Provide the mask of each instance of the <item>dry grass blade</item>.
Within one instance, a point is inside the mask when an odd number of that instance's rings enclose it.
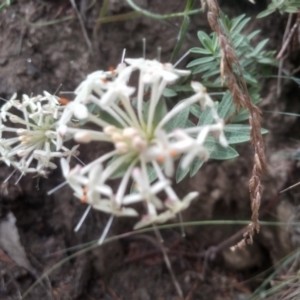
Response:
[[[235,50],[231,43],[229,34],[225,30],[221,24],[221,11],[219,6],[217,0],[206,0],[208,10],[207,13],[208,21],[213,31],[215,31],[218,37],[222,56],[221,59],[220,71],[222,80],[228,87],[232,95],[237,111],[241,108],[246,108],[250,114],[249,122],[251,127],[250,137],[251,135],[251,142],[254,148],[254,163],[252,171],[252,175],[249,181],[249,188],[251,199],[251,203],[252,213],[251,222],[248,226],[247,230],[242,241],[230,249],[234,250],[237,248],[243,247],[247,244],[251,244],[254,234],[259,231],[259,222],[258,218],[262,192],[261,177],[266,168],[265,157],[264,144],[261,132],[261,112],[259,108],[253,104],[249,95],[247,86],[239,60]]]

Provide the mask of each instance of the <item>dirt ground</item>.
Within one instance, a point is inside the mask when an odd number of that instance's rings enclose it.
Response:
[[[181,20],[159,21],[144,17],[104,24],[95,32],[95,23],[100,13],[102,1],[77,1],[91,45],[85,40],[80,23],[69,1],[17,0],[7,9],[0,12],[0,97],[9,99],[14,92],[30,94],[41,93],[45,90],[53,94],[62,83],[61,91],[72,91],[87,74],[98,69],[107,69],[120,61],[122,50],[126,47],[128,57],[138,57],[142,55],[142,39],[146,37],[147,43],[146,53],[148,58],[156,58],[157,46],[162,48],[162,61],[168,61],[176,41]],[[75,252],[69,248],[97,239],[106,223],[109,216],[96,211],[91,212],[79,232],[74,233],[74,228],[85,209],[84,205],[75,200],[70,189],[66,187],[48,197],[48,191],[63,181],[60,170],[56,170],[46,179],[38,179],[27,176],[15,185],[19,175],[15,173],[6,185],[2,185],[0,200],[0,218],[6,221],[11,211],[15,217],[21,241],[29,261],[29,265],[16,261],[0,246],[0,299],[24,299],[20,296],[46,271]],[[187,300],[218,299],[246,300],[267,275],[254,276],[269,268],[292,250],[295,245],[292,233],[285,227],[272,227],[262,226],[262,231],[255,238],[254,245],[244,250],[233,253],[228,249],[242,238],[243,226],[225,226],[187,227],[187,236],[184,240],[177,229],[169,229],[162,232],[174,271]],[[147,233],[117,240],[100,248],[94,249],[67,261],[59,268],[52,271],[25,299],[42,300],[52,299],[113,300],[171,300],[179,299],[156,241],[151,233]],[[184,194],[188,190],[198,190],[202,200],[194,203],[184,215],[184,220],[249,220],[251,215],[248,187],[252,166],[252,145],[245,144],[237,147],[240,157],[232,161],[207,163],[193,179],[185,180],[176,187],[179,194]],[[262,220],[287,221],[294,215],[299,204],[299,188],[280,195],[280,190],[299,180],[300,171],[296,161],[289,158],[298,151],[298,117],[266,113],[263,118],[263,127],[270,131],[265,137],[268,166],[268,171],[264,178],[264,192],[260,214]],[[276,79],[272,78],[263,82],[261,108],[265,111],[279,111],[300,112],[299,87],[291,82],[284,83],[280,97],[276,93]],[[268,19],[251,21],[249,28],[258,28],[262,30],[260,38],[270,37],[269,49],[280,49],[286,18],[276,14]],[[231,16],[237,16],[242,13],[254,16],[267,6],[265,0],[253,5],[247,1],[225,0],[219,2],[223,10]],[[184,10],[185,1],[138,0],[137,4],[153,12],[161,14]],[[196,34],[198,30],[209,30],[205,14],[193,16],[181,53],[198,44]],[[81,159],[87,163],[105,150],[103,145],[80,146]],[[107,15],[114,16],[132,11],[124,0],[111,0]],[[131,231],[132,221],[120,219],[114,223],[110,236]],[[11,169],[1,164],[0,183],[11,173]],[[297,67],[297,53],[291,53],[287,64]],[[192,57],[188,57],[179,65],[183,68]]]

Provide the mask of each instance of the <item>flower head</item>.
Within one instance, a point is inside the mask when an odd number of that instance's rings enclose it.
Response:
[[[74,136],[76,140],[86,143],[93,141],[103,141],[112,143],[115,150],[104,155],[74,173],[65,168],[65,177],[74,191],[76,196],[96,209],[117,216],[137,216],[137,212],[127,206],[142,202],[147,211],[145,216],[136,224],[135,229],[156,223],[163,223],[172,218],[177,214],[189,207],[191,201],[197,197],[198,193],[192,192],[181,200],[176,194],[167,178],[173,176],[175,168],[175,161],[183,157],[181,166],[188,167],[195,158],[199,157],[204,160],[208,159],[209,153],[205,146],[205,142],[209,134],[213,134],[222,145],[226,146],[227,142],[223,132],[224,124],[218,116],[214,103],[200,82],[192,82],[193,94],[180,102],[170,110],[165,112],[158,120],[156,115],[161,103],[164,90],[166,86],[176,81],[179,77],[189,75],[189,71],[178,70],[168,63],[164,64],[157,61],[141,58],[137,59],[124,59],[129,66],[122,64],[113,72],[97,71],[88,76],[75,91],[76,95],[75,101],[67,105],[59,121],[60,126],[58,132],[63,136],[70,134]],[[168,125],[172,121],[181,113],[189,109],[191,105],[198,105],[203,112],[209,106],[216,123],[211,125],[197,126],[190,128],[180,127],[170,131]],[[72,117],[85,120],[99,126],[99,131],[79,128],[70,128],[66,126]],[[105,182],[119,172],[123,175],[121,182],[115,195]],[[81,107],[92,101],[98,108],[99,115],[95,116]],[[128,85],[131,74],[137,70],[140,74],[137,88]],[[131,176],[133,180],[134,192],[126,195],[126,187]],[[132,99],[136,89],[136,99]],[[109,117],[102,118],[102,113],[106,115]],[[64,166],[67,160],[62,159]]]

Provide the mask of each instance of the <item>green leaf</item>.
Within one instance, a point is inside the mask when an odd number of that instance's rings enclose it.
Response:
[[[174,60],[178,55],[182,47],[190,22],[190,17],[187,15],[185,15],[181,26],[178,38],[177,38],[178,40],[174,48],[170,61],[174,61]]]
[[[208,57],[205,57],[194,60],[187,65],[187,68],[193,67],[198,65],[203,64],[214,61],[216,59],[212,56]]]
[[[232,99],[231,93],[228,90],[224,95],[218,107],[218,113],[219,117],[225,120],[233,114],[235,110],[235,106]]]
[[[253,38],[258,34],[260,33],[260,30],[257,30],[252,32],[248,35],[247,36],[247,37],[249,41]]]
[[[232,37],[233,37],[241,32],[246,25],[250,20],[252,18],[247,18],[245,19],[238,24],[234,30],[231,30],[231,33]]]
[[[193,48],[191,48],[190,51],[192,53],[202,54],[209,55],[211,54],[211,52],[203,48],[195,47]]]
[[[296,7],[286,7],[288,8],[284,9],[284,12],[289,13],[297,13],[298,12],[298,8]]]
[[[210,153],[210,158],[212,159],[221,160],[225,160],[232,159],[239,156],[238,152],[236,150],[229,146],[227,147],[222,147],[219,143],[215,142],[207,141],[206,140],[205,145]]]
[[[244,109],[241,109],[239,113],[231,120],[232,123],[236,123],[244,121],[249,119],[250,115],[248,110]]]
[[[216,62],[211,62],[213,63],[209,63],[201,65],[196,68],[192,71],[193,74],[197,74],[205,71],[218,68],[218,63]]]
[[[184,109],[172,118],[165,126],[166,131],[169,132],[170,132],[177,128],[185,128],[185,125],[188,119],[190,107],[187,107]],[[177,105],[181,104],[182,102],[181,100]]]
[[[205,111],[202,112],[198,120],[198,124],[197,125],[199,126],[212,124],[214,119],[213,118],[212,113],[212,109],[209,107],[207,107]]]
[[[204,73],[202,76],[203,79],[211,77],[220,73],[220,71],[217,67],[216,69],[212,69]]]
[[[219,41],[217,36],[214,32],[213,36],[212,41],[213,54],[215,54],[218,47],[218,41]]]
[[[177,96],[176,90],[175,92],[173,89],[165,88],[163,91],[163,96],[168,98]]]
[[[251,85],[256,85],[258,83],[255,77],[248,73],[244,70],[244,73],[243,73],[246,83],[250,84]]]
[[[268,43],[269,39],[266,39],[262,41],[255,47],[255,49],[251,54],[251,56],[257,56],[267,43]]]
[[[196,157],[192,163],[190,169],[190,177],[193,177],[199,170],[202,166],[204,162],[200,158]]]
[[[115,179],[123,177],[126,172],[131,164],[132,164],[134,158],[132,157],[131,157],[123,163],[121,167],[120,167],[114,172],[113,173],[110,177],[110,179]],[[112,159],[108,161],[108,165],[110,165],[115,161],[120,158],[120,155],[115,155]]]
[[[152,165],[147,164],[147,171],[149,182],[151,183],[157,179],[157,177],[158,177],[156,172]]]
[[[193,90],[190,84],[186,85],[184,85],[172,86],[172,90],[174,90],[176,92],[193,92]]]
[[[257,15],[257,18],[262,18],[267,16],[275,12],[276,9],[268,9],[262,12]]]
[[[202,113],[202,111],[199,104],[192,104],[194,105],[190,106],[190,113],[192,114],[198,118],[199,118]]]
[[[154,116],[153,121],[153,126],[156,126],[163,118],[167,113],[168,111],[164,98],[161,98],[158,102],[156,107]]]
[[[237,124],[229,124],[231,125],[226,125],[224,129],[225,137],[226,137],[229,144],[234,144],[250,141],[250,131],[251,127],[249,125]],[[261,133],[265,135],[268,131],[265,129],[261,129]]]
[[[229,31],[234,31],[237,26],[245,16],[245,14],[243,14],[237,17],[232,20],[232,23],[229,29],[231,30]]]
[[[182,157],[179,163],[177,168],[176,173],[175,180],[176,178],[176,183],[178,183],[184,179],[188,173],[189,173],[190,169],[189,167],[185,169],[182,169],[181,167],[181,163],[183,159],[183,157]]]
[[[106,112],[107,111],[101,110],[99,114],[99,118],[108,123],[117,127],[118,128],[123,128],[123,126],[108,113]]]
[[[156,126],[168,112],[166,104],[164,98],[162,97],[158,102],[154,116],[153,122],[153,126]],[[148,120],[149,111],[150,107],[150,101],[149,101],[145,103],[143,113],[144,121],[147,122]]]
[[[147,163],[146,169],[147,167],[147,173],[149,181],[149,183],[150,183],[154,182],[157,178],[158,177],[156,172],[152,165],[148,164]],[[137,191],[135,187],[135,182],[133,182],[130,188],[130,192],[131,194],[133,193],[137,193]]]
[[[206,33],[202,31],[198,31],[198,33],[197,34],[200,41],[207,50],[211,52],[209,53],[213,53],[213,48],[211,42],[212,42],[210,38]]]

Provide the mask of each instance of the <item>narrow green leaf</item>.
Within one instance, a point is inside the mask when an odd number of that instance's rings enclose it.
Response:
[[[203,48],[195,47],[193,48],[191,48],[190,51],[192,53],[202,54],[209,55],[211,54],[211,52]]]
[[[257,15],[257,18],[262,18],[267,16],[275,12],[276,9],[268,9],[262,12]]]
[[[233,114],[235,110],[235,106],[233,102],[231,93],[228,90],[224,95],[218,107],[218,114],[220,117],[221,118],[225,120]]]
[[[174,49],[170,60],[171,62],[175,60],[179,53],[181,49],[187,32],[190,22],[190,17],[187,15],[185,15],[181,26],[177,42]]]
[[[239,156],[238,152],[236,150],[229,146],[227,147],[223,147],[219,144],[220,143],[207,141],[206,143],[205,141],[205,145],[210,153],[210,157],[211,159],[222,160],[232,159]]]
[[[212,56],[208,57],[205,57],[194,60],[187,65],[188,68],[193,67],[198,65],[203,64],[214,61],[216,59]]]
[[[248,125],[240,124],[230,124],[225,126],[224,131],[226,137],[229,144],[234,144],[250,141],[250,131],[251,127]],[[268,131],[265,129],[261,129],[261,133],[265,135]]]
[[[213,54],[215,54],[217,50],[218,46],[218,38],[216,34],[214,32],[213,36],[212,41]]]
[[[167,113],[168,111],[165,101],[166,100],[162,97],[158,102],[158,104],[157,104],[153,120],[153,126],[156,126],[163,118]],[[147,118],[145,118],[145,120],[148,119],[148,115],[147,113]]]
[[[175,92],[173,89],[165,88],[163,92],[163,96],[167,98],[168,98],[172,97],[177,96],[176,90]]]
[[[289,13],[297,13],[299,8],[295,7],[286,7],[288,8],[284,9],[284,12]]]
[[[193,90],[190,84],[186,85],[184,85],[172,86],[172,90],[174,90],[176,92],[193,92]]]
[[[212,54],[214,53],[213,45],[212,44],[212,40],[206,33],[202,31],[198,31],[198,33],[197,34],[200,41],[205,48]]]
[[[177,128],[184,128],[188,118],[190,109],[191,108],[187,107],[184,109],[172,118],[165,126],[166,131],[169,132],[170,132]],[[179,102],[178,105],[181,103],[183,102]]]
[[[242,110],[230,121],[233,123],[238,123],[249,119],[250,115],[248,111],[249,110],[244,109],[240,109]]]
[[[192,72],[193,74],[197,74],[205,71],[218,68],[218,63],[216,62],[211,62],[213,63],[209,63],[201,65],[195,68]]]
[[[266,40],[263,40],[256,46],[254,50],[251,54],[253,56],[257,56],[267,43],[268,43],[269,39],[264,39]]]
[[[202,111],[199,104],[193,104],[190,108],[190,113],[197,117],[198,119],[202,113]]]
[[[202,77],[203,79],[211,77],[220,73],[220,71],[217,67],[216,69],[212,69],[204,73],[203,73]]]
[[[202,112],[198,120],[198,122],[197,126],[207,125],[212,124],[214,119],[213,120],[212,112],[210,107],[207,107],[205,111]],[[218,103],[215,103],[215,110],[217,107]]]
[[[123,128],[123,126],[108,113],[105,111],[101,110],[99,113],[99,118],[103,120],[112,125],[116,126],[118,128]]]
[[[204,162],[200,158],[196,157],[192,163],[190,169],[190,177],[193,177],[199,170],[202,166]]]
[[[183,157],[182,157],[177,168],[176,173],[175,180],[176,178],[176,183],[178,183],[182,181],[186,176],[189,173],[190,169],[189,167],[185,169],[182,169],[181,167],[181,163],[183,159]]]
[[[229,29],[230,29],[231,32],[234,31],[237,26],[245,16],[245,14],[243,14],[237,17],[232,20],[232,23]]]
[[[260,33],[260,30],[256,30],[256,31],[251,32],[247,37],[249,41],[253,38],[258,34]]]
[[[246,25],[250,20],[252,18],[247,18],[245,19],[238,24],[234,30],[231,30],[231,33],[232,37],[233,37],[241,32]]]

